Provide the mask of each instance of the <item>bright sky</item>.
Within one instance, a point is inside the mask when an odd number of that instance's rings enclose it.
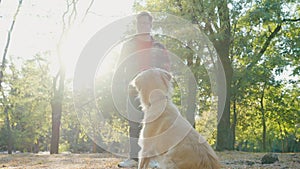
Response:
[[[13,32],[7,57],[18,58],[29,58],[39,53],[50,51],[47,57],[50,57],[53,67],[52,73],[57,72],[57,51],[56,49],[62,29],[62,16],[66,9],[66,0],[24,0],[18,16]],[[122,17],[132,14],[132,10],[133,0],[94,0],[94,3],[84,21],[82,22],[85,12],[91,0],[79,0],[77,7],[77,18],[63,42],[62,49],[62,56],[67,68],[67,74],[69,77],[73,75],[73,73],[77,58],[85,44],[96,32],[106,25]],[[4,48],[7,38],[7,34],[18,4],[18,0],[2,0],[0,4],[0,55],[2,60]]]
[[[50,51],[47,55],[52,63],[52,74],[56,73],[58,64],[56,45],[58,44],[59,39],[62,29],[62,16],[66,9],[66,2],[71,0],[24,0],[21,8],[14,28],[7,57],[8,60],[10,56],[15,60],[17,58],[29,58],[39,53]],[[77,7],[77,13],[78,13],[76,21],[68,32],[66,39],[64,39],[62,47],[62,57],[67,68],[67,76],[69,77],[73,76],[73,72],[76,64],[77,59],[83,47],[92,36],[103,27],[116,20],[132,14],[132,8],[134,0],[95,0],[91,9],[83,23],[82,20],[87,8],[92,0],[79,0]],[[2,62],[3,53],[7,38],[7,34],[17,7],[19,0],[2,0],[0,4],[0,54]],[[280,77],[286,77],[286,75]]]

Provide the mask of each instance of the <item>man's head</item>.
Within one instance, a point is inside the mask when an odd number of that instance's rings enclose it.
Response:
[[[152,19],[153,19],[151,15],[149,14],[151,13],[146,12],[142,12],[138,14],[136,18],[137,22],[137,33],[149,33],[151,31],[152,27]]]

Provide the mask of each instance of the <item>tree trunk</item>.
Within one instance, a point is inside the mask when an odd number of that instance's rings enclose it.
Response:
[[[38,153],[40,149],[39,148],[39,142],[40,142],[38,138],[34,144],[33,151],[33,153]]]
[[[196,85],[195,78],[192,74],[192,77],[189,73],[187,79],[187,97],[185,105],[187,105],[186,113],[186,117],[190,124],[195,128],[195,119],[196,101],[197,87]],[[191,70],[193,66],[193,53],[189,53],[187,56],[187,65]],[[189,50],[191,49],[187,48],[185,48]]]
[[[6,104],[4,110],[6,122],[7,138],[7,146],[8,154],[12,154],[13,144],[12,134],[11,129],[9,117],[8,112],[9,108]]]
[[[54,93],[53,97],[51,101],[52,115],[52,134],[51,141],[50,154],[58,154],[59,150],[59,143],[60,129],[62,110],[62,106],[64,91],[64,86],[65,72],[63,68],[61,68],[57,76],[54,78],[53,83],[53,87]],[[59,78],[59,82],[57,85],[57,81]]]
[[[196,104],[195,102],[196,98],[196,94],[197,90],[195,85],[194,84],[193,80],[194,80],[193,78],[189,78],[188,86],[189,84],[188,91],[189,89],[188,93],[187,106],[187,110],[186,117],[190,124],[195,128],[195,116]]]
[[[230,64],[222,62],[223,67],[225,72],[225,80],[226,86],[224,87],[221,81],[224,78],[220,76],[218,78],[219,83],[217,84],[218,92],[218,116],[217,135],[217,144],[216,148],[218,151],[227,150],[233,150],[233,136],[231,128],[230,117],[230,99],[231,85],[230,87],[232,76],[232,69]]]
[[[93,151],[91,152],[96,153],[97,153],[98,146],[93,140]]]
[[[263,151],[266,151],[266,129],[267,131],[266,126],[265,112],[264,107],[264,93],[266,85],[266,82],[263,87],[262,96],[261,94],[260,103],[261,108],[260,108],[262,116],[262,125],[263,129],[262,138],[262,147]]]
[[[217,138],[217,150],[221,151],[224,150],[233,150],[233,135],[231,130],[230,115],[230,109],[231,87],[231,83],[233,71],[229,57],[230,38],[230,29],[228,28],[229,30],[225,31],[223,40],[218,41],[214,42],[214,45],[219,56],[219,61],[217,75],[218,102],[218,115]]]
[[[236,101],[234,98],[233,105],[233,119],[231,128],[232,130],[232,136],[233,142],[231,143],[233,143],[232,147],[235,148],[234,146],[235,144],[235,140],[236,142],[235,137],[235,133],[237,121],[237,114],[236,105]]]
[[[218,103],[218,117],[216,149],[219,151],[226,150],[233,150],[233,135],[231,130],[230,115],[230,108],[231,88],[231,84],[233,71],[230,60],[229,56],[229,52],[231,40],[231,28],[229,14],[229,10],[227,6],[227,1],[218,1],[217,6],[217,10],[220,26],[217,31],[217,32],[210,28],[211,23],[207,23],[207,27],[210,32],[209,36],[215,48],[218,55],[217,72],[217,81]]]
[[[51,141],[50,154],[58,154],[59,147],[59,143],[60,127],[61,119],[62,105],[60,101],[55,99],[53,99],[52,103],[51,101],[52,115],[52,134]]]
[[[266,123],[265,114],[264,110],[261,111],[262,115],[262,124],[263,128],[262,139],[262,145],[263,151],[266,151],[266,129],[267,131],[266,127]]]

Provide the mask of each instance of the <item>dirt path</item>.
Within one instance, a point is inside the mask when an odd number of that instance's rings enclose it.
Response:
[[[56,155],[42,154],[14,154],[12,155],[0,154],[0,168],[3,169],[69,169],[118,169],[117,164],[123,159],[114,156],[110,154],[60,154]],[[258,169],[262,168],[277,169],[300,169],[300,153],[294,153],[278,154],[279,158],[279,162],[272,164],[261,164],[261,159],[264,154],[262,153],[256,153],[234,152],[219,152],[217,153],[221,160],[224,169]]]

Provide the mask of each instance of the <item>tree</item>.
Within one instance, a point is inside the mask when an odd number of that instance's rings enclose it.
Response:
[[[52,115],[52,131],[51,144],[50,153],[53,154],[58,154],[59,146],[59,141],[60,129],[62,110],[62,105],[63,99],[64,93],[63,95],[64,90],[65,72],[64,68],[60,68],[60,69],[55,78],[53,78],[53,96],[51,101]]]
[[[295,64],[295,57],[299,56],[299,51],[296,46],[300,41],[293,38],[300,32],[296,28],[299,24],[299,13],[295,12],[299,10],[299,6],[295,5],[295,1],[278,1],[274,0],[258,1],[195,1],[173,0],[165,2],[159,1],[137,0],[135,6],[138,11],[143,10],[147,10],[155,12],[166,12],[177,15],[189,20],[196,25],[207,35],[213,44],[219,56],[219,64],[214,67],[217,69],[224,68],[226,80],[226,91],[218,91],[219,99],[219,106],[225,101],[225,107],[222,111],[220,106],[218,113],[222,115],[218,124],[217,139],[217,150],[232,150],[235,144],[236,130],[236,126],[242,124],[237,121],[241,120],[238,116],[241,107],[239,105],[244,98],[249,102],[255,102],[254,98],[247,99],[248,89],[255,93],[265,91],[263,85],[267,88],[273,85],[270,81],[274,78],[271,74],[275,71],[282,71],[286,65],[292,65],[294,76],[299,70],[299,64]],[[268,123],[265,100],[265,95],[255,95],[261,99],[260,110],[261,115],[260,117],[262,130],[261,134],[264,147],[266,148]],[[261,69],[260,64],[268,67],[265,69]],[[294,12],[286,10],[288,8],[294,9]],[[252,90],[252,88],[257,88],[258,85],[259,90]],[[233,111],[231,116],[231,106]],[[259,69],[259,74],[256,73]]]
[[[60,130],[62,111],[63,99],[64,95],[65,77],[65,68],[62,61],[62,58],[60,49],[62,44],[63,38],[65,35],[66,24],[64,18],[65,20],[65,16],[69,11],[69,4],[66,12],[64,13],[63,18],[63,30],[60,37],[59,41],[57,45],[57,50],[59,65],[59,69],[56,75],[53,79],[53,95],[51,100],[52,118],[52,134],[51,141],[50,154],[58,154],[59,150],[59,142]],[[76,8],[76,3],[74,5]]]
[[[62,18],[62,30],[60,38],[57,45],[57,53],[58,57],[59,69],[56,75],[53,79],[53,95],[51,100],[52,116],[52,131],[51,144],[50,153],[53,154],[57,154],[59,150],[59,141],[60,133],[61,119],[63,108],[64,89],[65,87],[65,66],[62,60],[61,52],[61,48],[64,42],[64,40],[67,35],[68,31],[73,25],[76,20],[78,15],[77,10],[77,6],[79,2],[80,1],[66,1],[66,11],[63,13]],[[95,0],[91,0],[83,18],[84,21],[84,19],[92,5],[94,1]]]
[[[50,120],[50,108],[49,103],[50,97],[51,79],[49,73],[49,65],[46,60],[42,59],[41,55],[37,54],[33,59],[29,59],[21,63],[23,63],[21,68],[18,68],[12,64],[9,66],[12,73],[9,77],[10,91],[9,96],[10,104],[12,105],[12,109],[10,113],[11,121],[12,122],[11,126],[13,130],[14,149],[21,151],[33,152],[37,153],[40,147],[40,143],[47,144],[43,139],[48,137],[49,133],[50,124],[44,122]]]
[[[6,151],[9,140],[14,150],[32,152],[38,152],[40,147],[40,142],[45,149],[42,150],[47,150],[47,144],[45,138],[48,138],[49,124],[44,122],[49,120],[49,109],[50,91],[49,93],[50,85],[50,79],[48,65],[45,60],[41,59],[40,55],[36,55],[33,59],[29,59],[25,61],[20,59],[16,60],[10,59],[7,63],[7,68],[5,76],[3,92],[5,94],[6,102],[2,103],[10,106],[7,112],[9,118],[9,122],[10,133],[7,131],[7,126],[1,126],[0,134],[5,140],[1,141],[0,146],[2,150],[5,146]],[[20,67],[15,65],[14,63],[22,63]],[[8,139],[9,133],[10,135],[10,140]]]
[[[9,48],[11,36],[13,31],[16,20],[17,17],[23,1],[21,0],[19,0],[18,6],[16,11],[14,15],[12,23],[8,32],[8,35],[2,58],[2,61],[0,69],[0,90],[2,94],[2,102],[4,109],[6,128],[8,136],[8,142],[7,140],[8,146],[8,153],[11,154],[12,152],[12,138],[10,124],[10,120],[8,114],[10,107],[10,105],[8,105],[6,97],[3,90],[3,84],[4,73],[6,68],[7,54]]]
[[[235,71],[233,83],[233,101],[235,105],[242,103],[244,99],[251,103],[255,102],[255,98],[249,98],[250,94],[249,91],[254,88],[258,90],[251,91],[251,95],[259,91],[261,95],[257,94],[256,97],[260,99],[259,111],[261,114],[261,122],[257,123],[261,125],[256,127],[262,130],[259,132],[255,129],[250,130],[256,130],[256,134],[261,135],[261,150],[265,151],[269,149],[267,144],[269,128],[268,123],[268,107],[266,93],[269,89],[276,85],[283,83],[279,81],[276,82],[274,75],[279,76],[286,67],[293,67],[294,71],[296,71],[298,66],[294,64],[295,58],[299,53],[296,46],[298,40],[292,40],[299,31],[293,31],[299,24],[299,15],[295,14],[295,12],[285,10],[285,9],[295,5],[293,1],[264,1],[260,3],[257,2],[251,5],[247,3],[242,4],[238,3],[233,4],[232,13],[240,13],[234,11],[245,7],[250,8],[242,15],[238,15],[237,20],[233,23],[234,35],[233,33],[234,39],[232,47],[232,58]],[[237,116],[238,112],[236,108],[241,106],[234,106],[233,129],[240,124],[248,125],[246,120],[244,123],[237,122],[237,119],[243,120]],[[277,89],[277,91],[281,91],[283,89]],[[240,115],[244,117],[242,113]],[[248,114],[251,109],[249,109]]]
[[[227,149],[229,150],[233,149],[233,141],[230,123],[230,105],[231,83],[232,76],[233,72],[229,55],[230,48],[231,42],[231,26],[228,5],[227,1],[202,1],[198,2],[194,1],[187,1],[175,0],[166,2],[158,1],[136,1],[136,6],[135,4],[137,10],[145,10],[162,12],[166,12],[177,15],[189,20],[193,23],[198,26],[199,29],[205,33],[213,44],[219,56],[219,64],[215,67],[217,72],[218,80],[225,80],[226,85],[221,82],[217,82],[218,86],[218,100],[219,104],[218,111],[219,118],[218,122],[217,143],[217,150],[223,150]],[[225,79],[221,78],[223,77],[223,69],[225,74]],[[222,83],[222,86],[218,85]],[[225,86],[225,92],[223,87]]]

